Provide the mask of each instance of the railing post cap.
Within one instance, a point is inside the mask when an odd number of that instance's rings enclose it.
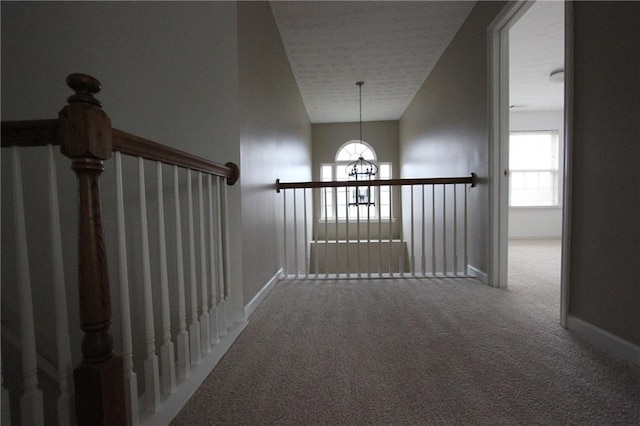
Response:
[[[239,178],[240,172],[238,165],[232,162],[229,162],[224,165],[232,170],[232,176],[228,178],[227,179],[227,184],[231,186],[232,185],[233,185],[237,182]]]
[[[95,78],[85,74],[75,73],[69,75],[66,80],[67,84],[76,93],[67,99],[69,104],[62,109],[59,114],[58,132],[62,153],[71,159],[90,159],[107,160],[112,156],[112,131],[111,122],[107,114],[102,110],[100,102],[93,96],[101,90],[101,83]]]
[[[67,85],[76,93],[68,98],[68,103],[79,102],[83,102],[101,106],[100,101],[93,96],[101,91],[101,85],[100,81],[90,75],[79,73],[74,73],[67,76],[66,81]]]

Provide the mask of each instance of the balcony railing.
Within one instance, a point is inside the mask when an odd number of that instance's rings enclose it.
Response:
[[[475,173],[467,177],[320,182],[276,182],[276,191],[282,193],[283,215],[282,264],[284,278],[358,278],[467,276],[468,254],[468,222],[469,212],[468,191],[475,186]],[[389,191],[388,202],[380,206],[368,202],[354,204],[352,195],[361,193],[370,194],[378,186]]]

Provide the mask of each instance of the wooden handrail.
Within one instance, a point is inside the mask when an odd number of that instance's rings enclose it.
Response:
[[[1,144],[2,148],[15,146],[26,147],[53,145],[60,145],[58,137],[58,129],[59,119],[49,119],[47,120],[11,121],[3,121],[1,124]]]
[[[226,178],[228,186],[236,183],[239,177],[239,169],[237,165],[230,162],[223,165],[202,158],[120,130],[112,128],[112,135],[113,151],[118,151],[124,154],[141,157],[148,160],[158,161],[167,164],[190,169]],[[44,146],[49,144],[54,145],[60,145],[58,132],[59,126],[59,119],[52,119],[48,120],[12,121],[1,122],[1,147],[7,147],[16,146],[27,147]]]
[[[238,180],[239,174],[239,170],[236,164],[229,162],[224,165],[219,164],[185,152],[137,136],[114,128],[113,131],[113,150],[129,155],[157,161],[170,165],[174,165],[223,177],[227,179],[227,184],[232,185]]]
[[[302,182],[280,182],[279,178],[276,181],[276,192],[280,192],[281,189],[318,188],[353,187],[367,187],[390,186],[413,185],[428,185],[451,184],[471,184],[471,187],[475,187],[477,182],[477,176],[474,172],[468,177],[432,178],[419,178],[397,179],[381,180],[359,181],[324,181]]]

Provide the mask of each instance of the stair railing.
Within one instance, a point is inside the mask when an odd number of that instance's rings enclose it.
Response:
[[[172,408],[163,415],[157,415],[179,386],[234,326],[230,309],[231,286],[227,203],[227,185],[233,185],[239,177],[239,169],[233,162],[222,165],[115,129],[94,95],[100,91],[100,82],[87,74],[71,74],[66,83],[75,91],[57,119],[2,122],[2,147],[10,148],[12,158],[14,223],[19,297],[21,361],[23,374],[19,416],[23,424],[42,424],[45,417],[42,394],[38,383],[36,337],[31,289],[20,152],[23,147],[47,146],[49,157],[49,193],[53,275],[58,368],[60,393],[57,410],[59,424],[102,425],[149,424],[168,423],[181,407],[173,403],[166,404]],[[59,145],[63,154],[72,160],[72,168],[77,176],[78,222],[78,263],[79,325],[83,333],[81,349],[82,359],[73,372],[73,388],[71,382],[72,349],[69,338],[62,245],[53,145]],[[132,326],[125,224],[125,202],[122,163],[122,155],[135,156],[138,161],[139,213],[142,254],[142,277],[144,316],[144,336],[133,335]],[[104,163],[115,154],[115,213],[117,228],[120,331],[122,355],[115,355],[112,332],[112,306],[99,183]],[[153,305],[159,290],[152,285],[144,162],[155,162],[157,183],[160,296],[161,303]],[[167,272],[167,258],[162,177],[165,167],[172,167],[175,221],[177,278],[170,283]],[[180,187],[186,178],[187,182],[188,257],[190,286],[186,292],[182,240],[182,219]],[[133,362],[133,341],[144,339],[145,349],[143,374],[145,386],[144,394],[139,394]],[[156,353],[155,306],[162,320],[159,359]],[[172,329],[171,310],[178,311],[178,325]],[[192,182],[196,180],[197,215],[194,207]],[[3,379],[3,412],[8,398]],[[177,301],[169,297],[169,289],[178,292]],[[190,323],[187,330],[187,308],[191,308]],[[193,231],[196,218],[198,235]],[[3,373],[10,366],[2,364]]]

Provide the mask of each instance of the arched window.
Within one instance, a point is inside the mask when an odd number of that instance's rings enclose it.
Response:
[[[365,188],[369,203],[360,205],[354,204],[353,200],[357,193],[354,188],[330,188],[323,189],[321,193],[321,209],[320,214],[321,220],[335,220],[337,215],[338,220],[356,221],[359,215],[361,219],[372,218],[390,219],[391,215],[390,186]],[[373,147],[364,141],[353,140],[345,143],[337,150],[334,163],[320,164],[320,177],[322,181],[349,181],[347,166],[360,157],[378,164],[378,172],[372,179],[391,179],[391,162],[379,162]]]
[[[349,162],[357,160],[360,156],[369,161],[375,161],[376,157],[375,153],[371,147],[365,142],[357,141],[349,141],[342,146],[338,151],[335,158],[336,163],[341,162]]]

